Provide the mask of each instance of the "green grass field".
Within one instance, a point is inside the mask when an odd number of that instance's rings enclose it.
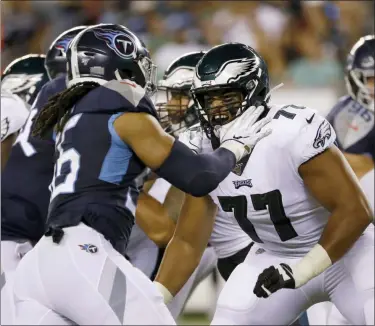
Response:
[[[178,325],[209,325],[210,322],[208,316],[204,314],[185,314],[179,318]]]

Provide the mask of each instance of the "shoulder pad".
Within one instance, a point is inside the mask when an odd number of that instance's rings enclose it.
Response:
[[[127,80],[120,81],[112,80],[105,84],[94,89],[85,96],[78,104],[75,109],[75,113],[108,113],[112,114],[124,112],[140,112],[152,114],[157,119],[157,114],[151,99],[145,94],[145,90],[137,84]]]

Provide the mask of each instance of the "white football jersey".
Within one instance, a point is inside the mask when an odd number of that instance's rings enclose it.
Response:
[[[223,211],[219,204],[217,214],[209,242],[212,247],[214,248],[216,253],[219,258],[224,258],[232,256],[242,249],[248,246],[252,241],[250,237],[241,229],[234,217],[233,214]],[[198,153],[203,152],[207,153],[213,151],[211,143],[209,139],[205,135],[199,124],[198,124],[191,127],[186,131],[179,135],[179,140],[189,147],[191,149]]]
[[[17,132],[22,128],[26,121],[29,114],[29,111],[26,103],[18,96],[2,90],[1,93],[1,141],[4,141],[8,136]]]
[[[317,202],[310,194],[305,186],[298,172],[300,165],[333,145],[336,138],[335,132],[327,120],[316,111],[308,108],[303,108],[292,105],[272,106],[268,114],[275,117],[269,124],[273,133],[259,142],[255,147],[243,169],[242,174],[238,175],[232,172],[210,195],[216,204],[226,213],[225,217],[230,224],[235,218],[246,233],[255,241],[267,250],[275,254],[297,257],[305,255],[318,241],[329,217],[330,213]]]

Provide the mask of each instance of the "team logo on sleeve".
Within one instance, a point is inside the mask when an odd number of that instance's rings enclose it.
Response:
[[[1,125],[1,141],[6,137],[9,130],[9,120],[8,118],[4,118],[3,120],[2,118]]]
[[[317,149],[320,147],[324,148],[326,141],[330,139],[332,134],[331,127],[327,120],[324,120],[320,125],[318,129],[314,140],[313,147]]]
[[[89,253],[94,253],[98,252],[98,248],[94,245],[90,244],[82,244],[84,245],[79,245],[80,249],[85,251]]]

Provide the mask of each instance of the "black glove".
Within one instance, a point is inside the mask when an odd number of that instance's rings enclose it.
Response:
[[[272,266],[264,270],[259,276],[255,286],[253,292],[257,297],[267,298],[273,293],[283,288],[295,289],[295,282],[292,270],[289,265],[282,263],[276,266]]]

